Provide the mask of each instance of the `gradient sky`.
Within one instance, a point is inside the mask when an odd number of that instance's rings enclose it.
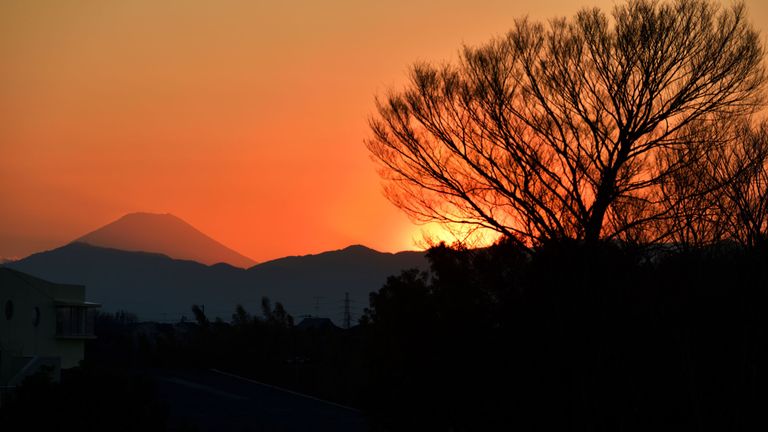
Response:
[[[527,15],[538,20],[572,14],[582,6],[612,7],[612,0],[403,1],[317,0],[275,1],[235,0],[112,0],[68,1],[2,0],[0,7],[0,257],[18,257],[62,245],[129,212],[143,211],[175,214],[225,244],[259,261],[286,255],[313,253],[359,243],[384,251],[414,249],[424,227],[414,225],[382,196],[378,176],[363,144],[375,96],[403,83],[409,65],[416,61],[453,61],[462,43],[474,45],[506,32],[515,18]],[[768,39],[768,1],[748,0],[751,20]]]

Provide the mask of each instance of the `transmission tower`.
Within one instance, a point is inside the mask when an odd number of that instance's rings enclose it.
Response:
[[[314,307],[315,317],[319,317],[320,305],[321,300],[325,298],[326,297],[319,296],[315,296],[313,297],[314,303]]]

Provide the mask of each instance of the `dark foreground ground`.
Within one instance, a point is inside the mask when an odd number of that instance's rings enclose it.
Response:
[[[325,431],[352,432],[369,430],[367,419],[360,411],[343,406],[215,370],[156,370],[149,372],[155,381],[157,398],[168,407],[168,429],[174,430],[225,431]]]
[[[84,366],[65,375],[59,385],[34,380],[21,387],[14,402],[0,409],[0,430],[44,430],[115,431],[302,430],[461,431],[764,431],[768,425],[768,242],[749,249],[727,244],[691,250],[645,249],[629,245],[556,243],[529,253],[504,243],[482,250],[431,249],[431,272],[407,271],[392,277],[370,299],[369,307],[357,326],[344,330],[331,325],[297,325],[281,305],[264,300],[260,314],[238,307],[228,322],[207,318],[202,307],[191,307],[194,319],[173,323],[140,323],[127,314],[102,315],[96,322],[97,339],[87,346]],[[241,379],[214,371],[225,371],[254,380]]]

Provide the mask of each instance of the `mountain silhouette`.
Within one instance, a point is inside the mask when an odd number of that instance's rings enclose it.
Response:
[[[101,303],[105,312],[124,310],[135,313],[143,320],[177,320],[184,314],[191,319],[190,308],[192,304],[203,304],[210,319],[218,317],[229,320],[237,304],[242,304],[250,313],[259,314],[262,295],[281,302],[293,316],[311,315],[331,318],[337,325],[341,325],[344,295],[348,292],[353,306],[353,317],[357,319],[368,304],[369,294],[382,286],[388,277],[408,268],[427,268],[427,263],[423,252],[382,253],[362,246],[352,246],[341,250],[312,255],[287,257],[256,265],[246,270],[226,264],[208,266],[195,261],[173,259],[163,254],[129,251],[99,247],[83,243],[72,243],[57,249],[35,254],[5,266],[54,282],[86,285],[87,300]]]
[[[171,214],[130,213],[107,225],[79,238],[75,242],[86,243],[94,246],[117,249],[128,251],[138,251],[164,254],[172,258],[184,260],[191,260],[206,264],[226,263],[236,267],[247,268],[255,264],[253,260],[227,247],[204,234],[183,220]]]

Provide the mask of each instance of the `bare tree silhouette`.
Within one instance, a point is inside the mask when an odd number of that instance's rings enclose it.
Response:
[[[721,205],[721,212],[728,215],[726,228],[730,238],[747,247],[753,247],[765,241],[768,236],[768,122],[764,121],[754,128],[744,128],[737,145],[729,148],[722,159],[721,169],[713,171],[733,180],[727,183],[724,194],[724,198],[718,201]]]
[[[709,213],[717,215],[716,222],[723,235],[708,240],[715,241],[725,238],[746,247],[753,247],[759,244],[765,239],[768,232],[768,123],[764,120],[755,125],[745,121],[739,122],[726,145],[717,146],[707,155],[705,164],[699,168],[699,177],[704,177],[709,184],[712,191],[706,207],[710,209]]]
[[[725,188],[734,176],[732,172],[727,175],[719,175],[715,172],[718,165],[722,164],[722,157],[729,147],[737,144],[737,134],[744,123],[741,119],[733,122],[726,118],[719,121],[699,124],[687,130],[688,141],[685,145],[662,153],[657,160],[659,172],[668,172],[655,192],[657,202],[667,210],[665,217],[660,217],[655,220],[653,226],[646,226],[642,233],[638,233],[637,237],[645,240],[649,238],[662,239],[684,248],[701,247],[720,241],[727,237],[723,211],[720,200]]]
[[[668,210],[666,217],[658,219],[654,230],[648,230],[653,236],[670,240],[681,247],[701,247],[727,240],[735,242],[744,247],[754,247],[764,239],[768,230],[768,128],[766,121],[754,122],[747,118],[722,119],[690,131],[688,149],[670,152],[660,159],[662,167],[676,162],[681,167],[667,175],[658,190],[659,200]]]
[[[457,65],[416,64],[405,89],[377,100],[378,113],[371,120],[372,137],[365,142],[374,159],[379,161],[388,199],[417,220],[461,224],[492,229],[526,246],[560,237],[591,241],[602,239],[635,239],[647,229],[673,216],[667,194],[659,190],[668,177],[694,163],[719,143],[692,137],[715,120],[747,116],[761,105],[765,76],[763,49],[756,30],[748,23],[743,2],[726,8],[705,0],[681,0],[666,2],[631,0],[614,8],[611,19],[599,9],[585,9],[570,19],[557,19],[545,25],[520,18],[508,34],[479,47],[464,47]],[[643,235],[646,241],[662,238]]]

